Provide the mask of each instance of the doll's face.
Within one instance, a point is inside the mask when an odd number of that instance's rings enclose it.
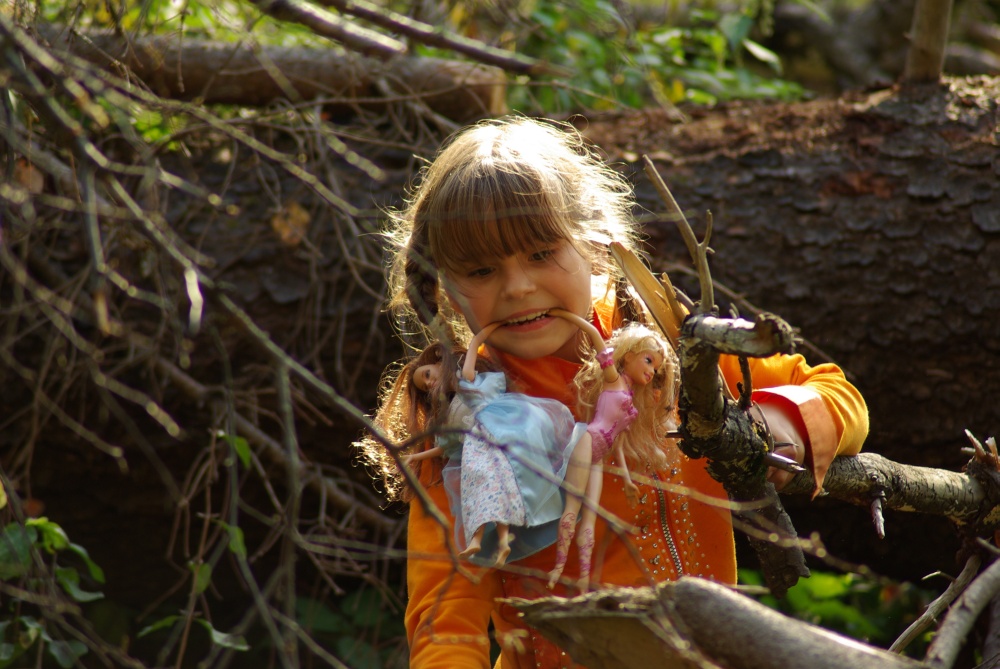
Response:
[[[413,372],[413,383],[421,392],[428,393],[437,388],[441,381],[442,367],[440,363],[421,365]]]
[[[663,363],[663,355],[655,351],[639,351],[625,355],[622,373],[632,381],[633,385],[644,386],[652,382],[656,372]]]

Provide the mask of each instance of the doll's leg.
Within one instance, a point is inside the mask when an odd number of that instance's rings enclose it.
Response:
[[[481,549],[481,543],[485,528],[485,525],[481,525],[477,529],[474,534],[466,549],[457,554],[459,558],[468,558],[478,553]]]
[[[635,508],[638,504],[639,490],[631,478],[626,460],[624,456],[624,446],[620,442],[615,448],[617,462],[622,471],[622,475],[626,500],[631,508]]]
[[[580,566],[580,576],[577,584],[582,593],[590,590],[590,577],[592,556],[595,543],[594,534],[598,506],[603,486],[603,469],[601,463],[596,463],[592,465],[586,493],[587,504],[583,509],[576,539],[578,549]]]
[[[498,539],[498,549],[496,554],[494,563],[496,567],[503,566],[511,551],[510,544],[514,537],[509,532],[509,526],[504,523],[497,523],[496,527]]]
[[[563,572],[568,556],[568,552],[576,530],[577,519],[589,480],[592,463],[592,443],[590,433],[585,433],[580,439],[572,453],[565,478],[565,506],[559,523],[556,548],[556,565],[549,573],[548,588],[552,588]]]

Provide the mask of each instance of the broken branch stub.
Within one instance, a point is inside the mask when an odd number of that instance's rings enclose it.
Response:
[[[609,589],[570,599],[552,597],[533,600],[506,600],[522,612],[526,622],[567,651],[575,661],[594,669],[627,669],[651,667],[694,668],[765,669],[771,667],[809,667],[813,669],[917,669],[923,665],[911,659],[881,650],[786,616],[718,583],[684,576],[678,581],[653,587]]]

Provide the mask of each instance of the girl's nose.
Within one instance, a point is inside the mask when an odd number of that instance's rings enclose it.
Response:
[[[512,299],[520,299],[535,290],[535,283],[529,272],[518,263],[512,263],[512,266],[505,271],[503,288],[505,297]]]

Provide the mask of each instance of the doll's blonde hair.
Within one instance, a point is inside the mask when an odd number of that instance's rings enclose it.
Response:
[[[649,464],[656,470],[664,469],[667,462],[662,443],[666,433],[676,428],[676,406],[679,383],[679,366],[676,354],[663,336],[647,326],[637,323],[630,323],[615,331],[607,342],[607,346],[612,348],[615,367],[620,375],[627,361],[634,355],[652,351],[661,357],[661,362],[651,383],[633,390],[633,404],[638,411],[638,416],[628,429],[617,437],[623,441],[625,454],[631,466],[638,464]],[[575,377],[578,394],[578,410],[582,418],[588,422],[593,419],[597,401],[604,387],[603,372],[593,351]]]
[[[463,342],[470,336],[462,319],[450,311],[439,282],[439,274],[523,252],[533,252],[543,245],[566,239],[592,264],[593,272],[614,278],[618,272],[608,257],[607,244],[616,240],[635,252],[639,235],[631,213],[633,202],[629,183],[605,163],[574,129],[523,117],[508,117],[474,124],[450,138],[432,163],[423,169],[404,209],[391,213],[389,279],[389,303],[405,332],[413,317],[426,326],[441,310]]]

